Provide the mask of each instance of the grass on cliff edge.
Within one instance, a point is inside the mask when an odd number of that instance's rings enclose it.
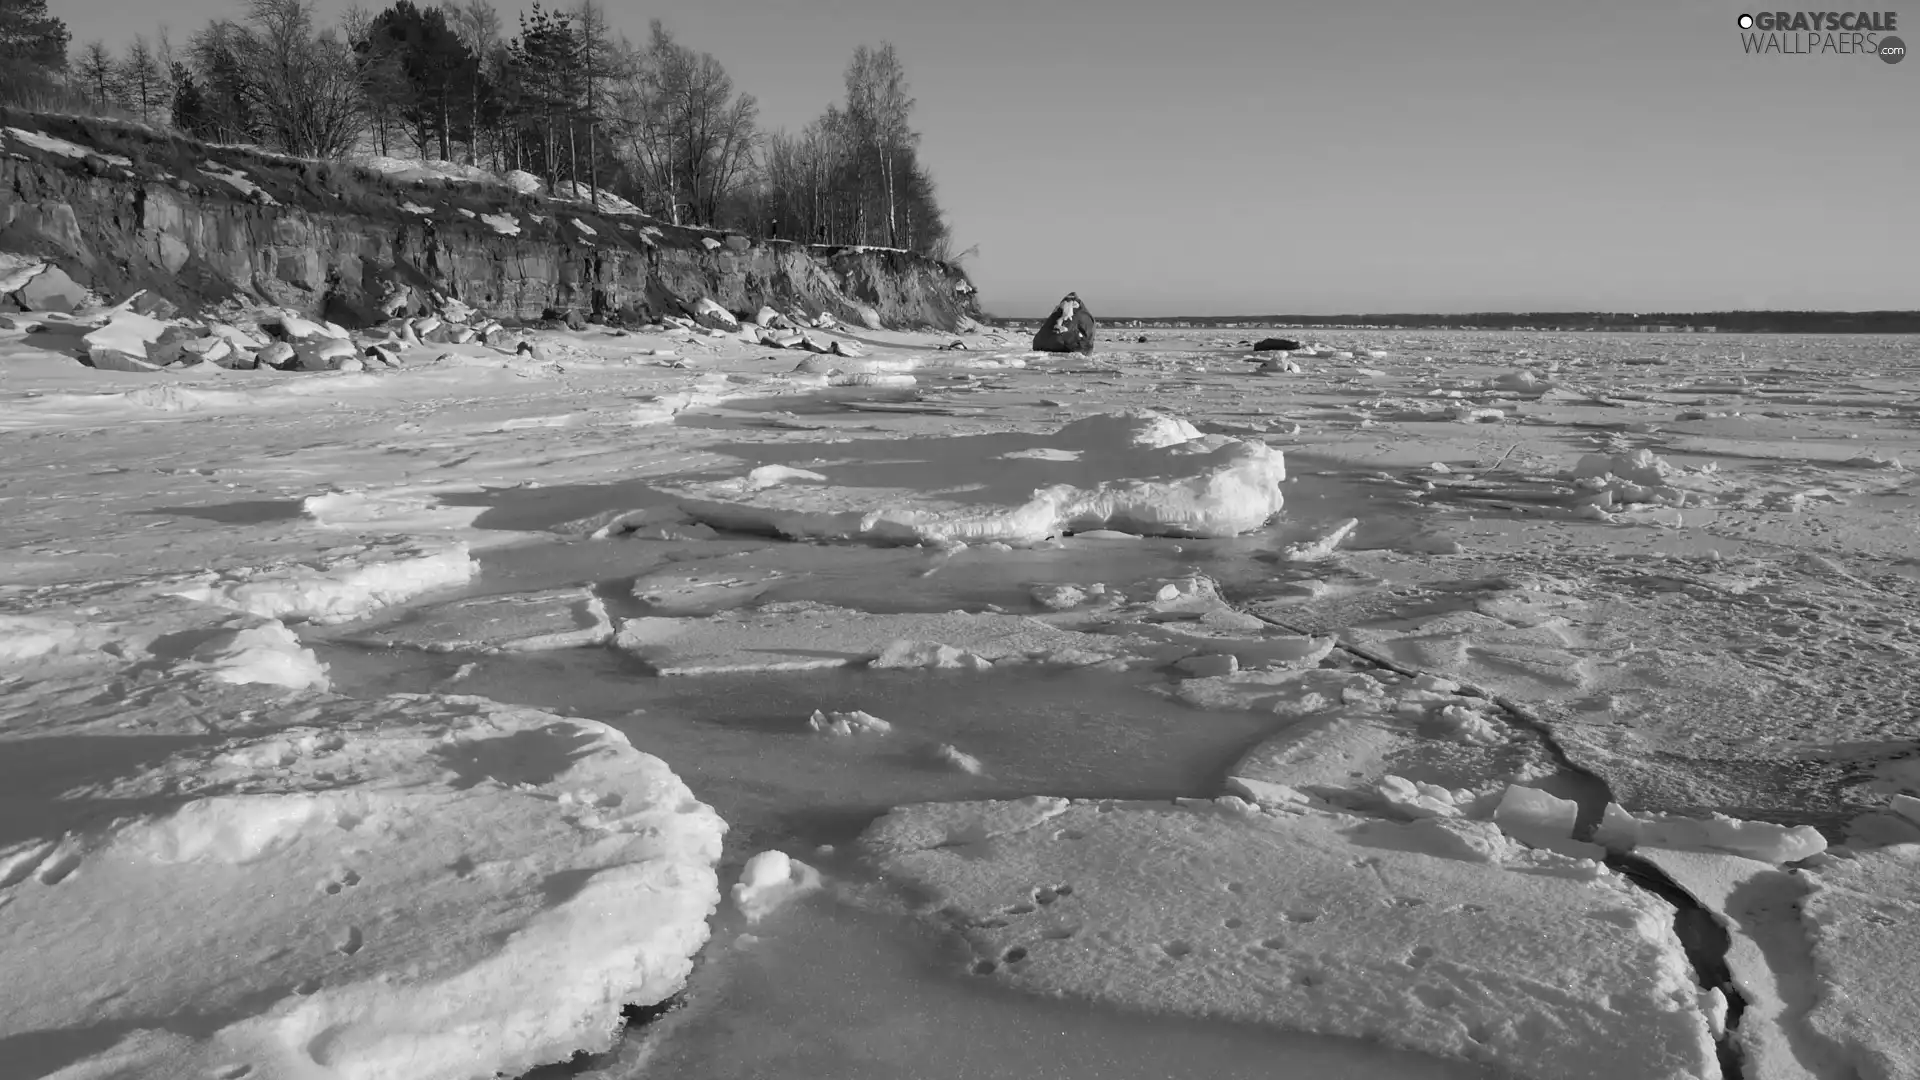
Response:
[[[564,229],[561,216],[584,221],[595,232],[588,243],[633,248],[663,247],[705,250],[705,240],[745,235],[692,226],[679,226],[645,215],[608,215],[580,203],[522,194],[502,184],[445,179],[399,180],[352,162],[304,159],[252,147],[204,143],[162,128],[133,121],[0,107],[0,126],[33,131],[132,162],[130,170],[100,157],[77,159],[6,139],[7,149],[17,156],[66,171],[132,182],[167,185],[200,199],[250,204],[256,201],[210,171],[237,172],[279,203],[310,211],[342,213],[382,221],[469,230],[511,240],[480,219],[487,215],[512,214],[519,226],[518,239],[567,245],[584,241],[580,231]],[[956,260],[929,259],[951,278],[968,278]],[[853,249],[845,245],[801,245],[827,256]],[[754,245],[789,244],[793,241],[748,237]],[[404,209],[409,202],[427,213]]]

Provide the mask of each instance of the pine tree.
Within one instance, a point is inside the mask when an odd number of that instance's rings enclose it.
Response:
[[[63,21],[48,14],[46,0],[0,0],[0,100],[20,100],[51,85],[54,76],[66,70],[68,45],[72,36]]]
[[[183,63],[176,61],[171,65],[170,76],[172,92],[169,108],[172,125],[189,134],[201,137],[208,128],[209,112],[207,101],[191,70]]]

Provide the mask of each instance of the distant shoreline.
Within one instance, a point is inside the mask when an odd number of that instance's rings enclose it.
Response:
[[[1477,329],[1522,331],[1675,333],[1682,334],[1817,333],[1920,334],[1920,311],[1724,311],[1710,312],[1632,314],[1601,312],[1518,312],[1380,314],[1219,316],[1099,317],[1101,327],[1111,329],[1142,328],[1410,330],[1423,329]],[[1045,316],[990,317],[984,321],[998,326],[1036,324]]]

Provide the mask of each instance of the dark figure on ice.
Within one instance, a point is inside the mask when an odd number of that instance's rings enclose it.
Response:
[[[1073,293],[1069,293],[1042,324],[1034,336],[1032,347],[1033,351],[1062,353],[1075,352],[1093,355],[1096,331],[1095,321],[1082,301]]]

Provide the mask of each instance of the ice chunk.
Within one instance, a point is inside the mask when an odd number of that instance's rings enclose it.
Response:
[[[1827,841],[1817,829],[1805,825],[1789,827],[1772,823],[1738,819],[1718,814],[1703,819],[1660,813],[1634,814],[1609,803],[1595,840],[1613,850],[1625,851],[1640,847],[1717,851],[1775,864],[1797,862],[1826,850]]]
[[[1088,594],[1080,588],[1072,585],[1057,584],[1036,585],[1029,591],[1035,602],[1050,610],[1059,611],[1072,609],[1086,602]]]
[[[192,660],[220,681],[232,684],[265,684],[297,689],[311,688],[323,691],[329,689],[328,668],[283,624],[275,620],[249,627],[219,631],[192,651]]]
[[[1023,814],[1003,802],[896,808],[861,839],[889,877],[923,891],[925,909],[947,926],[962,926],[978,972],[1030,993],[1383,1041],[1406,1049],[1485,1062],[1519,1075],[1591,1080],[1625,1077],[1719,1077],[1715,1050],[1690,963],[1672,929],[1673,908],[1599,866],[1510,845],[1488,826],[1474,845],[1474,824],[1433,820],[1410,825],[1317,812],[1250,813],[1245,805],[1192,801],[1183,805],[1076,802]],[[1470,857],[1433,854],[1443,844]]]
[[[1231,653],[1212,653],[1186,657],[1176,662],[1175,667],[1185,676],[1197,678],[1227,676],[1236,672],[1239,668],[1238,658]]]
[[[721,895],[714,872],[725,826],[659,760],[638,752],[612,727],[477,699],[409,695],[319,705],[307,725],[189,748],[149,768],[100,781],[97,794],[130,815],[85,829],[10,886],[0,938],[0,1035],[18,1055],[33,1032],[92,1030],[67,1046],[73,1075],[230,1076],[240,1062],[256,1077],[403,1076],[437,1080],[524,1073],[538,1065],[608,1048],[619,1030],[622,1005],[656,1003],[681,988]],[[197,1020],[182,1033],[155,1030],[186,1001]]]
[[[759,853],[749,859],[731,893],[734,904],[751,924],[759,921],[790,900],[821,887],[821,877],[815,869],[778,851],[771,850]]]
[[[828,713],[817,709],[808,720],[807,726],[812,732],[842,736],[861,734],[885,735],[891,732],[892,725],[888,722],[863,711],[837,712]]]
[[[353,558],[342,559],[317,569],[306,566],[217,576],[210,583],[181,591],[177,595],[197,601],[216,604],[267,618],[308,620],[319,624],[349,622],[433,590],[466,583],[479,568],[463,542],[442,549],[416,548],[392,559],[363,562]]]
[[[1149,411],[1087,417],[1045,437],[1051,448],[1081,451],[1073,461],[1008,457],[1004,436],[995,451],[971,447],[964,438],[930,440],[925,453],[943,469],[984,469],[993,497],[950,499],[940,494],[966,475],[930,477],[924,485],[878,489],[835,482],[832,468],[821,466],[818,483],[768,485],[753,474],[735,480],[663,485],[689,514],[717,528],[775,534],[796,539],[839,539],[898,543],[991,542],[1033,543],[1067,532],[1082,534],[1115,529],[1129,534],[1216,537],[1237,535],[1261,526],[1283,507],[1284,455],[1263,444],[1214,435],[1199,436],[1186,421]]]
[[[1290,545],[1283,551],[1283,557],[1289,561],[1315,561],[1329,558],[1341,542],[1356,529],[1359,523],[1358,519],[1348,519],[1333,530],[1315,541]]]
[[[981,775],[984,771],[983,763],[976,757],[961,751],[949,744],[938,744],[929,753],[930,759],[935,763],[957,771],[973,775]]]
[[[970,651],[941,643],[926,641],[897,640],[887,644],[867,665],[876,670],[897,669],[954,669],[985,670],[992,666],[993,661]]]
[[[1571,835],[1578,817],[1578,804],[1572,800],[1559,798],[1539,789],[1518,785],[1509,785],[1495,810],[1494,821],[1503,832],[1528,846],[1563,853],[1574,857],[1601,858],[1606,850],[1599,845],[1574,841]]]

